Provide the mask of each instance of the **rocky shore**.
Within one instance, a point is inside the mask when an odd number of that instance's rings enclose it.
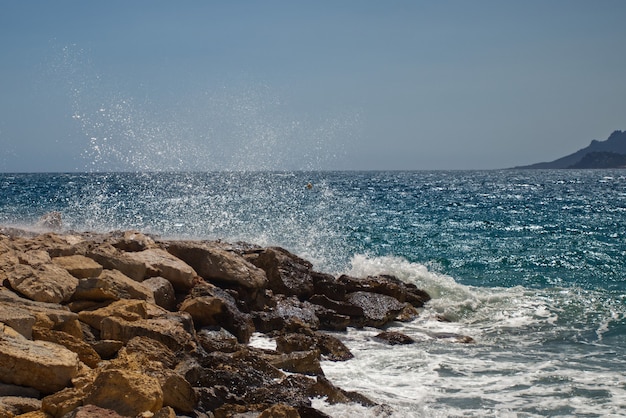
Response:
[[[349,361],[353,354],[331,331],[341,331],[349,327],[383,327],[391,321],[412,321],[429,297],[427,293],[391,276],[364,277],[334,276],[314,271],[311,263],[277,246],[264,248],[245,243],[163,240],[131,230],[106,233],[37,233],[0,227],[0,417],[44,418],[121,417],[327,417],[312,407],[311,398],[322,397],[330,403],[356,403],[385,410],[361,394],[343,390],[325,378],[319,360]],[[256,348],[248,344],[254,333],[268,334],[276,340],[276,350]],[[392,345],[410,343],[405,336],[386,331],[378,336]]]

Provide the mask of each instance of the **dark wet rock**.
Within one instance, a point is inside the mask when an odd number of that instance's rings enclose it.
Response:
[[[309,297],[313,294],[314,287],[313,280],[311,273],[312,264],[282,248],[274,247],[264,249],[256,258],[250,260],[254,265],[265,271],[269,282],[269,288],[275,293],[290,296],[295,296],[301,299],[305,299]]]
[[[319,305],[334,311],[339,314],[348,316],[353,317],[364,317],[364,311],[362,307],[354,305],[354,304],[331,299],[324,295],[316,295],[318,294],[312,296],[309,300],[309,302]]]
[[[315,312],[315,305],[308,302],[302,302],[295,297],[286,297],[279,294],[275,299],[275,306],[264,311],[260,312],[253,312],[253,319],[257,330],[265,333],[277,330],[282,330],[297,329],[303,327],[307,327],[313,329],[318,329],[320,325],[320,321]]]
[[[241,347],[236,337],[226,330],[222,328],[215,327],[213,328],[203,328],[196,333],[197,340],[204,350],[208,352],[218,351],[228,353],[234,352],[240,350]]]
[[[402,333],[393,331],[385,331],[376,335],[374,338],[390,345],[404,345],[416,343],[414,339]]]
[[[407,302],[416,307],[421,307],[431,298],[425,291],[418,289],[415,285],[404,282],[394,276],[388,275],[370,276],[366,278],[356,278],[345,275],[338,277],[338,282],[344,284],[347,292],[356,292],[360,291],[376,293],[391,296],[401,302]]]
[[[347,295],[347,301],[350,303],[363,309],[364,313],[364,317],[362,321],[358,319],[355,325],[360,326],[382,327],[389,322],[395,319],[399,313],[403,310],[405,305],[393,297],[381,294],[362,291],[358,291]]]
[[[305,332],[295,333],[289,333],[276,337],[277,350],[286,353],[290,353],[296,351],[304,351],[318,349],[326,359],[334,361],[344,361],[353,358],[353,355],[347,347],[340,340],[333,336],[325,333],[310,330]]]

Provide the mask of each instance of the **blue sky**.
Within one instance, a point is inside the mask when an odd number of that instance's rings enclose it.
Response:
[[[561,0],[539,1],[263,1],[4,1],[0,1],[0,172],[119,170],[327,169],[492,169],[552,160],[586,146],[593,139],[605,140],[613,130],[626,130],[626,2]]]

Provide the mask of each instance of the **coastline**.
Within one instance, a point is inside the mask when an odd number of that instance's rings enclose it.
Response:
[[[383,328],[392,321],[413,321],[430,295],[391,276],[362,277],[334,276],[313,270],[311,263],[281,248],[215,241],[164,240],[132,230],[106,233],[42,232],[0,227],[0,370],[2,390],[0,409],[16,415],[28,413],[30,417],[60,417],[94,413],[94,407],[122,416],[161,416],[224,417],[239,413],[252,413],[264,416],[324,417],[328,415],[312,406],[311,398],[324,398],[329,403],[357,403],[385,414],[385,405],[379,405],[359,393],[345,391],[326,379],[319,360],[349,361],[353,354],[332,332],[365,327]],[[251,336],[259,332],[276,340],[276,349],[262,349],[249,345]],[[391,345],[412,343],[411,339],[396,332],[381,332],[376,338]],[[55,216],[48,217],[41,226],[55,228]]]

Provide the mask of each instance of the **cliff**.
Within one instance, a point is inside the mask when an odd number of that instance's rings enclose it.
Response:
[[[519,169],[556,169],[579,168],[622,168],[625,166],[624,162],[626,159],[626,131],[615,130],[605,141],[592,140],[590,145],[573,153],[550,162],[543,162],[525,166],[513,167]]]

